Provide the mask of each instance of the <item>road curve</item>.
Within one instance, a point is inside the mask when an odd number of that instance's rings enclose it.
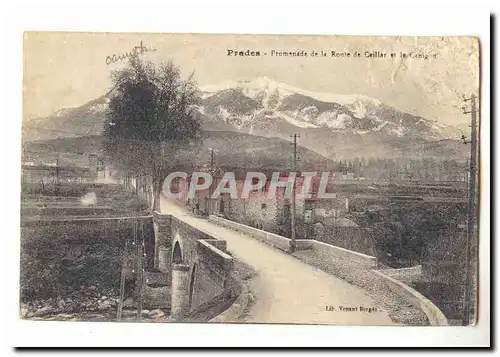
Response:
[[[170,213],[200,229],[211,232],[227,241],[227,249],[235,258],[253,267],[257,273],[255,277],[251,278],[248,282],[249,289],[255,299],[243,321],[253,323],[293,323],[316,324],[349,325],[390,325],[394,324],[386,312],[371,299],[363,290],[307,264],[281,251],[264,244],[246,235],[218,225],[204,219],[192,216],[181,208],[163,201],[162,206],[162,213]]]

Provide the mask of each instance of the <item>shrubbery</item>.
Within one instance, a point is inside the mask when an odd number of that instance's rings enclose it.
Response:
[[[59,296],[63,296],[69,291],[73,291],[83,285],[92,286],[119,287],[122,256],[125,239],[129,239],[132,233],[131,226],[110,227],[108,236],[101,236],[100,230],[92,227],[59,225],[22,229],[21,237],[21,297],[21,301]],[[67,249],[76,245],[83,250],[82,259],[64,260]]]
[[[372,217],[372,222],[368,225],[373,227],[376,239],[376,248],[379,259],[385,264],[396,267],[417,265],[422,263],[423,259],[428,259],[429,251],[441,234],[450,235],[460,231],[459,226],[466,223],[465,210],[465,203],[446,203],[408,202],[403,204],[393,205],[391,212]]]

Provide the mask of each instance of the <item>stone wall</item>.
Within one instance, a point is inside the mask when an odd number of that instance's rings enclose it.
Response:
[[[377,267],[378,263],[377,258],[372,256],[322,242],[311,239],[306,240],[296,239],[296,251],[309,250],[316,254],[319,260],[326,261],[340,259],[346,259],[364,267]],[[290,253],[291,239],[275,234],[261,230],[236,222],[220,217],[212,215],[208,219],[222,226],[230,228],[248,235],[256,239],[283,251]]]
[[[253,227],[237,222],[213,215],[211,215],[208,219],[222,226],[241,232],[254,238],[266,244],[274,247],[283,251],[288,252],[291,250],[291,239],[286,237]],[[296,249],[310,249],[312,240],[306,240],[296,239]]]
[[[199,253],[197,263],[194,264],[191,273],[191,287],[189,291],[190,301],[190,312],[194,312],[203,310],[215,303],[219,303],[223,301],[227,294],[229,294],[229,282],[230,274],[233,268],[233,261],[230,256],[214,246],[214,240],[209,241],[202,240],[198,241]]]
[[[231,199],[227,196],[223,198],[223,209],[215,211],[224,217],[237,222],[278,234],[284,234],[283,229],[284,223],[289,217],[289,203],[281,197],[268,198],[266,192],[256,191],[258,192],[251,192],[248,199]],[[296,210],[298,215],[302,214],[303,210],[303,202],[297,199],[296,206]],[[220,203],[216,206],[220,209]]]
[[[420,308],[426,315],[430,325],[437,326],[448,326],[448,321],[446,317],[440,309],[428,299],[414,289],[400,281],[383,273],[380,271],[374,270],[373,272],[382,278],[382,279],[388,288],[414,306]]]
[[[347,260],[351,264],[356,265],[363,268],[374,268],[378,266],[378,261],[376,257],[368,255],[355,251],[332,245],[327,243],[319,242],[315,240],[310,240],[312,244],[311,245],[311,249],[317,257],[317,260],[326,262],[338,260]]]
[[[224,209],[222,214],[229,219],[243,223],[251,226],[258,227],[268,231],[277,231],[278,227],[278,219],[281,214],[280,209],[282,209],[282,203],[275,199],[270,199],[260,194],[253,194],[247,199],[231,199],[228,197],[224,197]]]
[[[224,303],[231,293],[228,283],[233,266],[233,258],[226,253],[227,243],[218,237],[197,228],[183,221],[181,217],[177,217],[155,213],[154,218],[157,231],[156,246],[157,252],[161,246],[170,250],[170,267],[165,273],[169,276],[168,280],[172,285],[172,314],[175,319],[181,320],[211,308],[215,305]]]
[[[171,232],[171,215],[159,215],[156,211],[153,214],[153,225],[155,233],[155,242],[154,267],[158,269],[160,266],[160,253],[163,249],[167,252],[161,256],[169,260],[172,251]],[[170,265],[170,261],[162,262],[168,266]]]

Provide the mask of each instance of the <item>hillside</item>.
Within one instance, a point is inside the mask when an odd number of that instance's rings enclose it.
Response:
[[[234,132],[214,131],[203,131],[203,146],[197,158],[197,165],[202,166],[210,162],[210,149],[214,149],[216,165],[237,167],[272,168],[290,170],[292,162],[293,144],[283,139],[269,138]],[[90,136],[63,138],[26,142],[23,149],[24,160],[36,162],[53,162],[58,155],[61,166],[66,163],[81,166],[88,165],[88,154],[102,155],[102,144],[105,137],[94,135]],[[304,169],[328,166],[328,160],[320,155],[306,148],[299,147],[299,154],[300,158],[299,169]]]

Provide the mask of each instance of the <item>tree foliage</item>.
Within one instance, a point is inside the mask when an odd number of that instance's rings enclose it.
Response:
[[[194,109],[201,99],[192,74],[187,79],[183,79],[179,68],[170,61],[157,66],[151,62],[143,61],[136,56],[131,58],[128,67],[112,73],[113,88],[110,94],[109,108],[107,114],[108,124],[104,130],[105,142],[104,147],[107,158],[115,167],[125,174],[132,175],[145,175],[150,177],[154,196],[152,209],[159,210],[159,201],[162,182],[171,170],[183,163],[189,162],[196,154],[200,146],[201,138],[201,125]]]
[[[466,223],[466,213],[464,204],[454,202],[434,204],[427,202],[409,202],[403,204],[393,205],[391,211],[384,214],[374,215],[366,224],[374,230],[379,258],[382,262],[395,267],[421,264],[423,260],[428,259],[436,254],[442,256],[446,255],[446,252],[435,252],[434,249],[442,249],[443,242],[438,242],[447,236],[454,237],[453,241],[459,244],[460,226]],[[459,247],[448,247],[454,249]]]

